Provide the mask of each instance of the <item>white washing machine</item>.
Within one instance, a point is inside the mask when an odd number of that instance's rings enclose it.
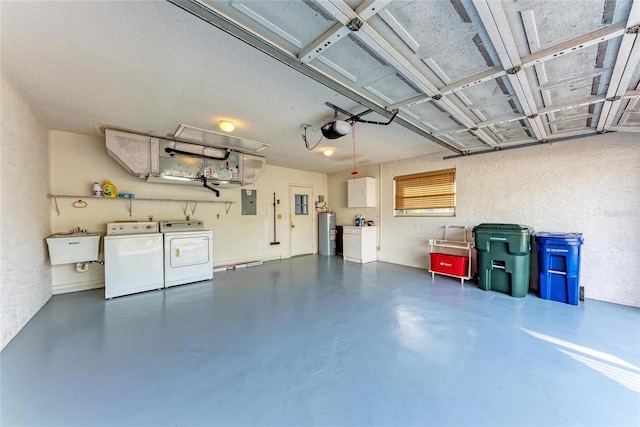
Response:
[[[158,222],[125,222],[123,223],[108,223],[106,235],[104,239],[105,299],[151,290],[164,288],[163,259],[163,234],[159,232]]]
[[[192,221],[160,221],[160,231],[164,233],[164,286],[168,287],[200,281],[213,279],[213,232],[205,229],[202,221],[194,220]]]

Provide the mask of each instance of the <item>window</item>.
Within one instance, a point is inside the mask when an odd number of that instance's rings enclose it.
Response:
[[[296,194],[295,197],[295,215],[308,215],[308,196],[303,194]]]
[[[455,179],[455,169],[443,170],[409,175],[394,177],[395,198],[394,209],[394,216],[455,216],[455,196],[456,192]]]

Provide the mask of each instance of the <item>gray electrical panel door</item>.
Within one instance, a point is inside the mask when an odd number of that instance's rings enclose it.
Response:
[[[250,189],[241,189],[242,215],[257,215],[256,204],[256,190]]]

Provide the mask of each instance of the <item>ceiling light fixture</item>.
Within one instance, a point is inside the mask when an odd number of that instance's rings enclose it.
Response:
[[[224,131],[225,132],[231,132],[235,129],[235,125],[232,123],[228,121],[221,121],[219,125],[220,129]]]
[[[326,156],[330,156],[334,154],[334,150],[328,148],[323,151],[323,154]]]

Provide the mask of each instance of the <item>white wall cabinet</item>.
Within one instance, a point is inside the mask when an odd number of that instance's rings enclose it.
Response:
[[[348,208],[367,207],[376,207],[375,186],[375,178],[367,177],[351,179],[348,180]]]
[[[377,230],[375,226],[365,227],[343,226],[343,260],[360,263],[367,263],[377,260]]]

